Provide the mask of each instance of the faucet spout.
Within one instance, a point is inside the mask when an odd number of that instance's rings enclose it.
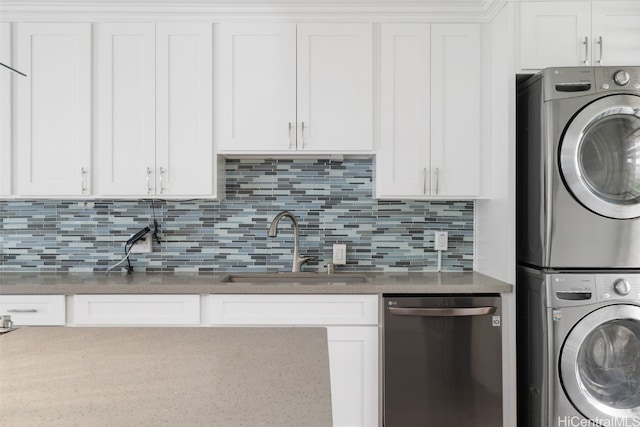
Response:
[[[299,272],[302,265],[313,258],[308,256],[302,257],[299,253],[299,226],[296,218],[290,211],[282,211],[276,215],[269,228],[268,235],[270,237],[277,237],[278,225],[281,219],[285,217],[289,218],[292,221],[294,230],[294,250],[293,257],[292,272]]]

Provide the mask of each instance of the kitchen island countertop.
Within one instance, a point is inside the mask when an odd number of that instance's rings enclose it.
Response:
[[[0,273],[0,294],[11,295],[61,294],[65,295],[82,294],[387,294],[391,293],[410,294],[503,293],[510,293],[513,289],[512,285],[476,272],[425,272],[397,273],[375,272],[352,272],[347,274],[364,275],[368,281],[359,283],[343,282],[298,283],[294,282],[284,283],[271,282],[267,283],[226,283],[221,281],[231,272],[213,273],[135,273],[131,275],[95,273]],[[253,274],[250,272],[240,272],[235,274]]]
[[[332,422],[327,333],[325,328],[95,328],[32,327],[18,329],[0,336],[0,425],[7,426],[171,426],[244,427],[273,426],[330,427]]]

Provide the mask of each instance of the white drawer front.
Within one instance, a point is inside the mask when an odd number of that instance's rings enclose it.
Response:
[[[378,297],[373,295],[244,295],[209,295],[207,303],[206,323],[216,325],[378,325]]]
[[[65,295],[0,295],[0,315],[10,315],[15,326],[65,325]]]
[[[75,295],[73,307],[74,322],[77,325],[200,325],[200,295],[126,295]]]

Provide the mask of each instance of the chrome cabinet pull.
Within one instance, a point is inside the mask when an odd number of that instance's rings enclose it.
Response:
[[[86,190],[86,179],[87,170],[83,167],[81,167],[81,194],[85,194]]]
[[[584,39],[583,43],[584,45],[584,58],[583,63],[584,65],[588,65],[589,45],[588,40],[588,36],[585,36]]]
[[[603,37],[599,35],[597,43],[599,46],[599,58],[597,62],[598,65],[603,65]]]
[[[165,172],[164,168],[160,167],[159,172],[160,170],[160,174],[159,178],[160,182],[159,181],[160,187],[160,194],[163,194],[164,191],[163,176]]]
[[[427,195],[427,168],[423,168],[423,194]]]
[[[147,190],[147,194],[151,194],[151,190],[150,179],[151,172],[152,172],[150,167],[147,167],[146,174]]]
[[[439,193],[439,177],[440,173],[439,172],[439,168],[436,168],[435,173],[436,186],[435,187],[435,194],[438,195]]]
[[[288,129],[289,145],[289,149],[292,149],[293,143],[292,137],[291,136],[292,126],[292,122],[288,122]]]
[[[303,121],[301,124],[301,148],[304,149],[305,147],[305,139],[304,135],[305,125]]]
[[[8,309],[7,312],[10,313],[36,313],[39,311],[36,309]]]
[[[388,308],[390,313],[395,315],[406,316],[433,317],[445,317],[478,316],[496,313],[497,307],[493,306],[486,306],[484,307],[470,307],[434,308],[413,308],[391,307]]]

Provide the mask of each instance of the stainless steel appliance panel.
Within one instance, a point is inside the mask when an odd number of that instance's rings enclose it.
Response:
[[[497,427],[502,426],[502,387],[501,298],[496,296],[415,297],[385,296],[384,304],[384,427]]]
[[[577,67],[548,69],[519,86],[517,104],[517,189],[517,214],[518,264],[540,268],[567,269],[640,269],[640,168],[636,167],[640,160],[640,67],[626,67],[630,80],[624,87],[614,83],[621,67]]]

